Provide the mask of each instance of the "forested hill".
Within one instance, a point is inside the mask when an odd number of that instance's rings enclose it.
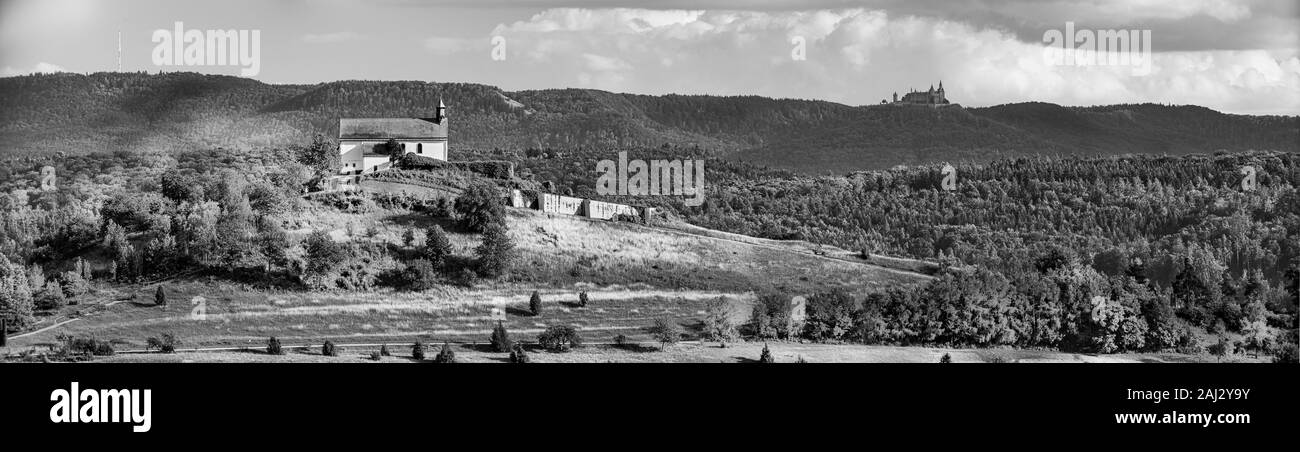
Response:
[[[1067,107],[1043,103],[1010,104],[984,108],[867,106],[857,107],[822,101],[737,97],[620,94],[593,90],[565,89],[506,92],[492,86],[460,83],[345,81],[313,85],[271,85],[244,78],[186,73],[98,73],[89,75],[61,73],[0,79],[0,157],[49,155],[56,152],[173,151],[219,147],[238,148],[274,147],[306,140],[314,133],[335,134],[338,117],[430,116],[440,97],[450,106],[452,150],[542,147],[563,149],[674,145],[700,148],[717,156],[808,173],[837,173],[941,161],[984,161],[995,157],[1037,153],[1103,155],[1134,153],[1182,154],[1253,149],[1297,151],[1300,146],[1300,117],[1230,115],[1195,106],[1131,105]]]

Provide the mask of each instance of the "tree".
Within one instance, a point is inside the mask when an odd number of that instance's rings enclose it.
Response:
[[[437,363],[455,363],[456,361],[455,354],[448,343],[445,342],[441,350],[437,356],[436,354],[435,361]]]
[[[676,344],[677,340],[681,340],[681,326],[667,318],[659,317],[661,318],[655,318],[654,325],[650,327],[650,335],[654,337],[659,343],[659,347],[660,351],[668,347],[668,344]]]
[[[1220,360],[1230,352],[1230,344],[1226,337],[1220,336],[1218,342],[1209,346],[1208,349],[1209,353],[1216,356],[1216,361],[1222,361]]]
[[[326,340],[322,346],[322,356],[337,356],[339,352],[339,348],[331,341]]]
[[[505,275],[509,270],[515,257],[514,245],[508,235],[508,231],[504,223],[494,223],[488,227],[484,233],[482,243],[475,250],[478,257],[478,273],[484,277],[493,278]]]
[[[56,281],[50,281],[37,294],[34,300],[35,305],[38,309],[49,310],[53,310],[62,307],[66,304],[66,299],[60,286]]]
[[[462,227],[473,232],[485,232],[488,226],[502,221],[504,217],[504,207],[498,198],[496,186],[488,183],[476,183],[467,188],[455,201],[454,208]]]
[[[509,334],[502,322],[498,321],[497,325],[494,329],[490,338],[490,341],[495,351],[502,353],[512,350],[514,344],[509,337]]]
[[[425,347],[423,343],[419,341],[415,341],[412,347],[412,358],[418,361],[420,360],[424,360],[425,356]]]
[[[941,357],[941,358],[939,362],[942,363],[951,363],[952,361],[950,354],[946,353]]]
[[[759,363],[774,363],[774,359],[767,344],[765,343],[763,348],[759,359]]]
[[[0,316],[7,319],[7,327],[12,331],[20,331],[29,327],[35,322],[33,311],[34,305],[26,272],[22,267],[11,263],[4,254],[0,254]]]
[[[680,340],[682,333],[682,327],[676,322],[666,318],[657,318],[652,326],[648,329],[650,333],[661,345],[661,351],[665,349],[667,345],[676,343]]]
[[[155,296],[155,305],[162,307],[167,307],[167,302],[166,293],[164,289],[164,286],[160,284],[157,289]]]
[[[538,336],[538,341],[540,345],[548,351],[557,352],[568,352],[571,348],[581,346],[582,340],[576,329],[571,326],[551,326]]]
[[[705,335],[711,339],[719,342],[725,347],[726,343],[736,339],[738,332],[735,324],[731,321],[730,306],[726,299],[719,297],[707,303],[706,306],[705,317],[703,321]]]
[[[88,292],[90,288],[87,279],[83,277],[81,272],[75,270],[64,272],[61,277],[62,281],[61,288],[64,293],[65,297],[70,298],[77,297]]]
[[[426,230],[424,246],[420,250],[422,257],[430,262],[434,267],[441,267],[445,262],[447,257],[451,255],[452,251],[452,245],[444,230],[439,225],[435,225]]]
[[[579,299],[578,303],[580,307],[586,307],[589,301],[589,297],[587,291],[582,291],[579,295]]]
[[[157,350],[163,353],[174,353],[177,346],[180,345],[180,341],[173,335],[169,333],[164,333],[159,337],[149,337],[146,341],[146,350]]]
[[[543,308],[542,300],[540,295],[538,291],[534,291],[531,295],[529,302],[530,313],[535,316],[541,315]]]
[[[406,228],[403,233],[402,238],[404,246],[409,248],[413,245],[415,238],[414,229],[410,228]]]
[[[322,134],[316,134],[308,146],[299,146],[294,149],[295,156],[298,162],[314,170],[317,177],[326,177],[338,174],[341,164],[341,158],[336,143]]]

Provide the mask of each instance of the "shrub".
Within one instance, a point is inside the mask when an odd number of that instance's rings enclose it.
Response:
[[[952,361],[950,354],[946,353],[940,358],[940,363],[951,363]]]
[[[497,326],[493,330],[490,340],[494,350],[502,353],[513,350],[513,343],[509,337],[508,331],[507,331],[502,322],[499,321]]]
[[[681,326],[676,322],[666,318],[658,318],[649,329],[650,334],[661,344],[661,351],[668,345],[677,343],[680,339],[683,331]]]
[[[167,302],[166,293],[163,286],[159,285],[155,294],[155,305],[162,307],[167,307]]]
[[[412,347],[412,358],[416,360],[425,360],[425,347],[423,343],[417,340]]]
[[[431,289],[437,286],[439,281],[437,272],[433,264],[426,260],[422,259],[417,259],[407,264],[405,268],[400,274],[400,279],[399,283],[414,291],[421,291]]]
[[[586,307],[589,301],[589,298],[587,292],[583,291],[579,293],[579,298],[578,305],[581,307]]]
[[[614,343],[616,347],[623,348],[631,345],[629,339],[626,335],[619,333],[614,338]]]
[[[1218,341],[1214,344],[1210,345],[1207,349],[1208,352],[1216,357],[1216,361],[1220,360],[1225,356],[1231,352],[1229,341],[1224,337],[1220,336]]]
[[[462,227],[473,232],[485,232],[489,225],[501,222],[504,217],[504,207],[498,198],[496,185],[485,183],[476,183],[467,188],[456,200],[454,206],[457,216]]]
[[[62,289],[56,281],[48,281],[45,286],[35,297],[35,305],[37,309],[52,310],[63,307],[67,302]]]
[[[538,341],[540,345],[548,351],[557,352],[568,352],[571,348],[581,346],[581,337],[575,328],[570,326],[553,326],[548,328],[538,336]]]
[[[404,230],[402,237],[402,242],[404,246],[410,248],[413,244],[415,239],[414,230],[410,228]]]
[[[378,361],[382,359],[382,355],[380,351],[375,351],[370,354],[370,359],[376,361]]]
[[[146,341],[146,350],[157,350],[163,353],[174,353],[176,347],[179,343],[175,336],[169,333],[164,333],[159,337],[149,337]]]
[[[283,355],[284,353],[280,342],[275,336],[268,338],[266,350],[268,354],[273,355]]]
[[[321,352],[323,356],[337,356],[341,350],[333,342],[326,340],[322,346]]]
[[[59,354],[64,355],[106,356],[112,356],[115,352],[111,344],[107,341],[101,341],[92,336],[86,336],[76,337],[65,334],[56,335],[56,340],[60,341],[62,344]]]
[[[477,273],[473,270],[469,268],[462,268],[454,275],[454,283],[459,286],[468,288],[473,287],[478,277]]]
[[[759,360],[760,363],[774,363],[774,359],[766,342],[762,351]]]
[[[510,356],[510,363],[529,363],[529,357],[524,349],[521,344],[514,344],[511,349]]]
[[[443,347],[439,353],[435,358],[435,363],[456,363],[455,355],[454,351],[450,347],[449,343],[444,343]]]
[[[391,352],[387,349],[386,344],[382,344],[380,349],[379,352],[381,356],[391,356]]]
[[[534,291],[530,298],[529,305],[530,311],[532,315],[536,316],[541,314],[543,309],[542,300],[538,291]]]

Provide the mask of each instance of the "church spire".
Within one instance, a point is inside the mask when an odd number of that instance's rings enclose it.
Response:
[[[443,101],[441,96],[440,96],[438,105],[436,109],[435,117],[435,121],[441,123],[446,115],[446,107]]]

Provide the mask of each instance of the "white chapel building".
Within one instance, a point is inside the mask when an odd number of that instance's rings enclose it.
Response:
[[[390,155],[378,152],[391,139],[401,144],[403,153],[411,153],[446,161],[448,157],[448,123],[445,104],[440,100],[433,118],[340,118],[338,140],[341,163],[339,175],[342,183],[356,184],[359,175],[390,168]]]

